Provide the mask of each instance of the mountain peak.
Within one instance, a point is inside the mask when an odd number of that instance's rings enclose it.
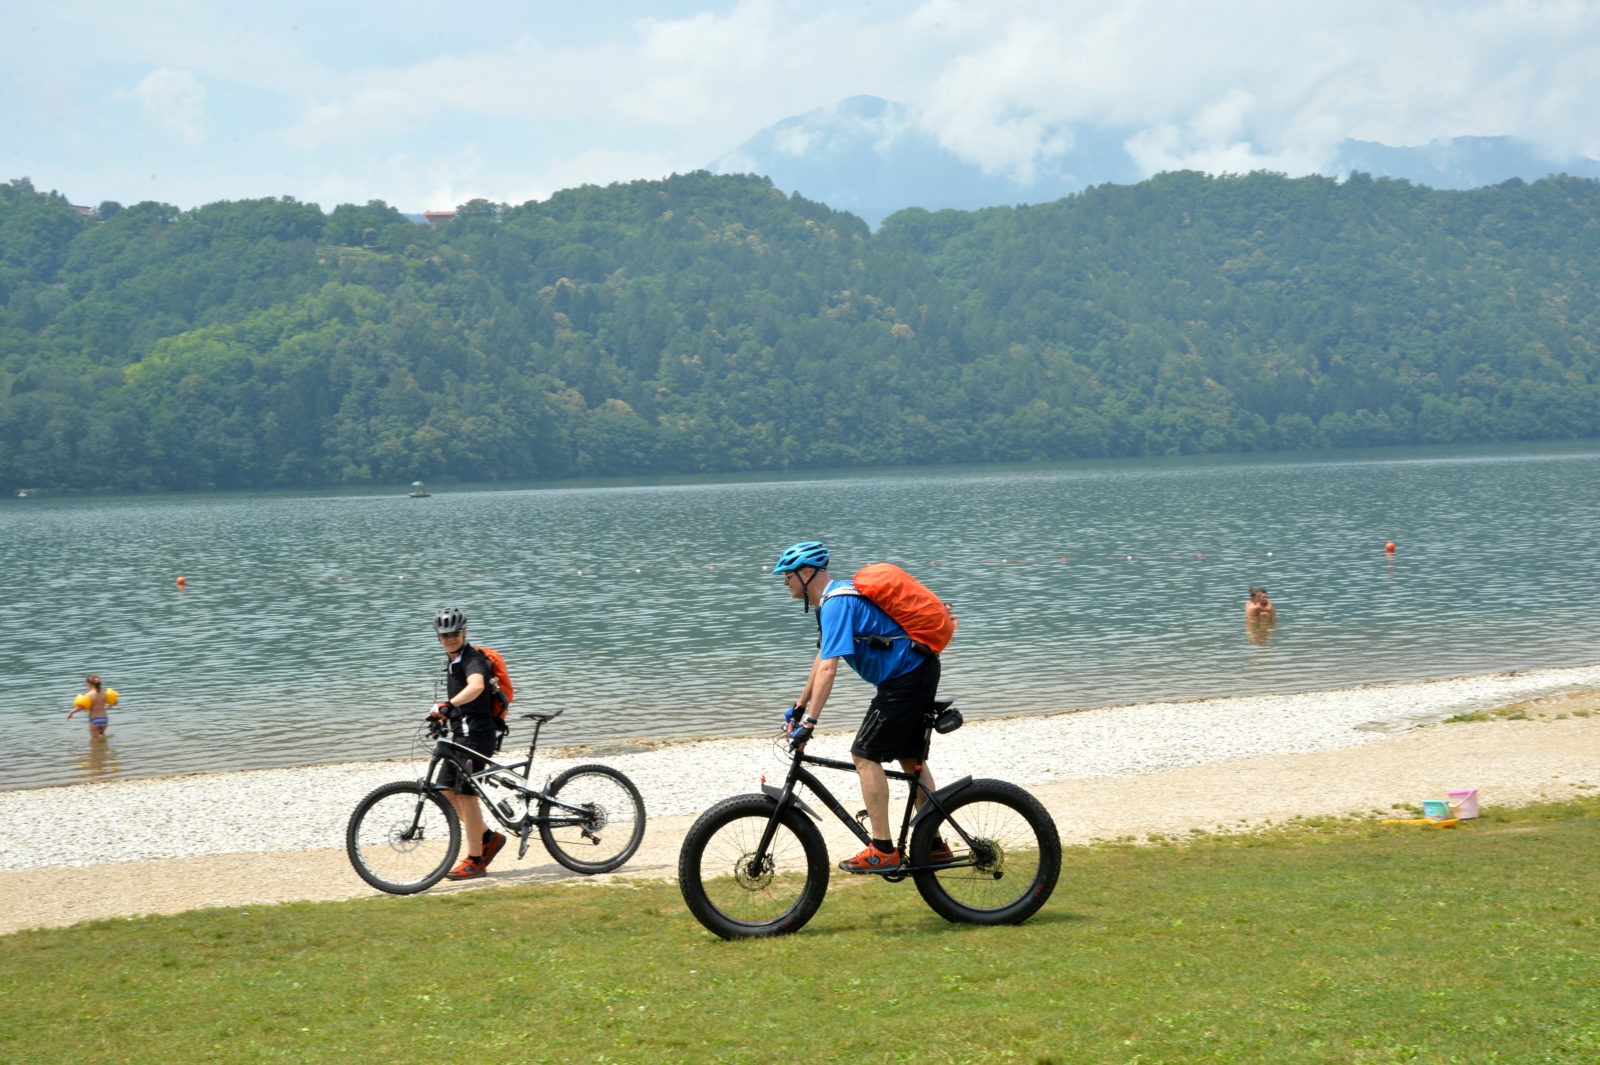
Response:
[[[779,188],[857,215],[875,229],[888,215],[905,208],[973,210],[991,206],[1049,202],[1094,185],[1135,183],[1149,177],[1126,149],[1139,130],[1083,126],[1061,131],[1066,148],[1024,180],[964,158],[943,145],[914,109],[902,103],[868,95],[859,95],[780,120],[709,164],[708,169],[719,174],[750,173],[766,176]],[[1532,181],[1556,172],[1600,179],[1600,161],[1581,157],[1551,161],[1525,140],[1503,136],[1473,136],[1436,140],[1420,146],[1391,146],[1372,141],[1346,140],[1339,145],[1331,162],[1318,172],[1341,178],[1355,171],[1443,189],[1463,189],[1497,184],[1513,178]]]

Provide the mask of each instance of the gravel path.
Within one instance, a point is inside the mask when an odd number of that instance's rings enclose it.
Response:
[[[1300,694],[1136,705],[1021,718],[972,720],[956,733],[936,739],[931,764],[944,780],[961,773],[1008,778],[1031,788],[1050,808],[1068,843],[1229,828],[1299,815],[1372,813],[1477,786],[1487,807],[1566,797],[1600,787],[1600,726],[1599,665]],[[89,784],[0,794],[0,933],[98,918],[176,912],[197,907],[378,895],[355,877],[342,853],[345,820],[358,799],[377,784],[417,775],[412,763],[365,763]],[[595,760],[616,767],[639,784],[650,817],[645,845],[619,876],[672,876],[683,832],[701,810],[725,795],[756,790],[761,777],[781,777],[785,759],[769,739],[740,739],[629,746],[607,751],[564,751],[535,765],[540,774]],[[488,879],[434,891],[545,881],[583,881],[555,865],[536,843],[522,861],[503,853]],[[1452,715],[1538,699],[1535,721],[1500,720],[1425,728]],[[844,758],[850,733],[823,731],[813,749]],[[829,839],[840,853],[853,845],[841,832]],[[853,782],[840,777],[842,799],[854,794]]]

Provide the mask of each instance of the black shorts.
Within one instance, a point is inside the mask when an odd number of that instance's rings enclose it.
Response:
[[[456,752],[468,765],[469,771],[475,773],[483,770],[496,749],[498,737],[496,723],[492,717],[462,717],[452,723],[451,738],[457,743],[472,750],[483,757],[468,759]],[[445,761],[439,766],[438,783],[445,789],[468,795],[472,790],[465,780],[461,779],[453,762]]]
[[[920,757],[926,728],[934,707],[940,675],[940,659],[930,654],[920,666],[881,685],[870,705],[851,748],[851,754],[879,762]]]

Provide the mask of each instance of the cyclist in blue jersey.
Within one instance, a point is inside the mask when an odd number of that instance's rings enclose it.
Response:
[[[931,714],[940,678],[940,659],[907,637],[906,631],[884,611],[854,591],[849,581],[829,578],[829,551],[818,541],[802,541],[785,550],[772,570],[783,577],[791,598],[803,600],[807,611],[817,609],[819,630],[818,653],[801,694],[791,709],[791,742],[798,747],[810,739],[831,694],[841,659],[876,690],[851,748],[869,821],[871,844],[854,857],[840,863],[841,870],[854,873],[887,872],[898,868],[902,860],[891,837],[888,812],[889,784],[882,763],[896,759],[907,772],[913,772],[921,753],[927,718]],[[931,773],[924,764],[920,779],[930,792],[935,787]],[[949,860],[949,851],[941,841],[934,851],[935,860]]]

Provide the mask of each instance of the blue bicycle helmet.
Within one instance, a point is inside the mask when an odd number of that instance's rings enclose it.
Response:
[[[826,569],[830,558],[829,553],[822,543],[813,540],[800,542],[795,544],[783,552],[771,571],[775,574],[780,575],[795,571],[803,567]]]

